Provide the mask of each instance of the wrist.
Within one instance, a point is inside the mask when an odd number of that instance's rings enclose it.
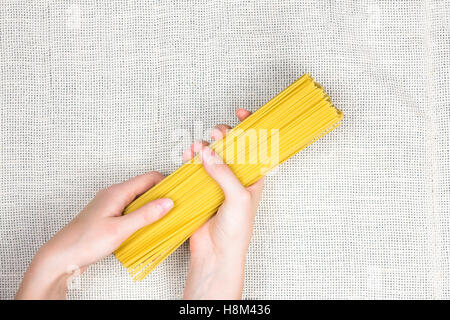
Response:
[[[63,265],[58,263],[59,259],[45,250],[45,246],[37,252],[25,274],[15,299],[65,299],[67,290],[67,285],[70,275],[65,269]]]
[[[203,258],[191,257],[190,265],[184,295],[184,299],[241,299],[243,283],[244,281],[245,257],[238,256],[224,255],[217,256],[215,255],[208,255],[207,257],[203,256]]]

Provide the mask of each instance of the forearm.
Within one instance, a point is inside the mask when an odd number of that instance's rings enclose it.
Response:
[[[191,259],[190,267],[186,283],[184,294],[184,299],[194,300],[195,299],[206,299],[210,300],[221,299],[241,299],[244,279],[245,257],[239,258],[234,257],[230,259],[207,256],[199,259]]]

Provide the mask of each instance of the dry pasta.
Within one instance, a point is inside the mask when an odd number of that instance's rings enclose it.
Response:
[[[214,142],[210,147],[218,153],[230,167],[243,185],[248,186],[254,183],[274,167],[283,162],[338,126],[343,116],[342,112],[335,108],[321,86],[308,74],[305,74],[233,129],[221,140]],[[156,199],[164,197],[171,198],[174,202],[174,207],[168,214],[158,221],[137,231],[123,243],[115,252],[116,257],[127,268],[134,280],[142,280],[196,231],[204,223],[215,213],[224,200],[223,192],[214,180],[208,176],[197,156],[196,156],[130,204],[123,213],[129,213]]]

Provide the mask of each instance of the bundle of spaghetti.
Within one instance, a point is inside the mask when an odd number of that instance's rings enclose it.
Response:
[[[342,112],[335,108],[330,99],[323,89],[309,74],[305,74],[234,128],[221,140],[209,145],[228,165],[244,186],[250,186],[272,169],[338,126],[343,116]],[[215,214],[224,200],[224,194],[218,185],[205,171],[198,156],[196,156],[134,201],[124,210],[125,215],[158,198],[171,198],[174,202],[174,208],[160,220],[137,231],[123,243],[115,252],[116,257],[128,270],[135,281],[143,279],[184,242],[201,226]]]

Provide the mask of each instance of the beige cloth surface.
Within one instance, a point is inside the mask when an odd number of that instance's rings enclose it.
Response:
[[[78,213],[98,189],[152,169],[168,174],[179,166],[170,157],[188,141],[201,137],[194,129],[200,127],[204,133],[218,123],[236,124],[233,111],[239,107],[255,110],[305,72],[310,72],[325,88],[346,117],[341,127],[280,167],[275,174],[268,177],[248,256],[244,298],[301,298],[449,298],[450,182],[449,140],[450,136],[450,5],[448,1],[114,1],[5,1],[0,3],[0,299],[12,298],[35,251]],[[89,268],[69,292],[69,299],[181,298],[189,259],[187,245],[182,246],[144,281],[134,284],[121,264],[111,256]],[[192,133],[185,140],[176,135],[180,130]]]

